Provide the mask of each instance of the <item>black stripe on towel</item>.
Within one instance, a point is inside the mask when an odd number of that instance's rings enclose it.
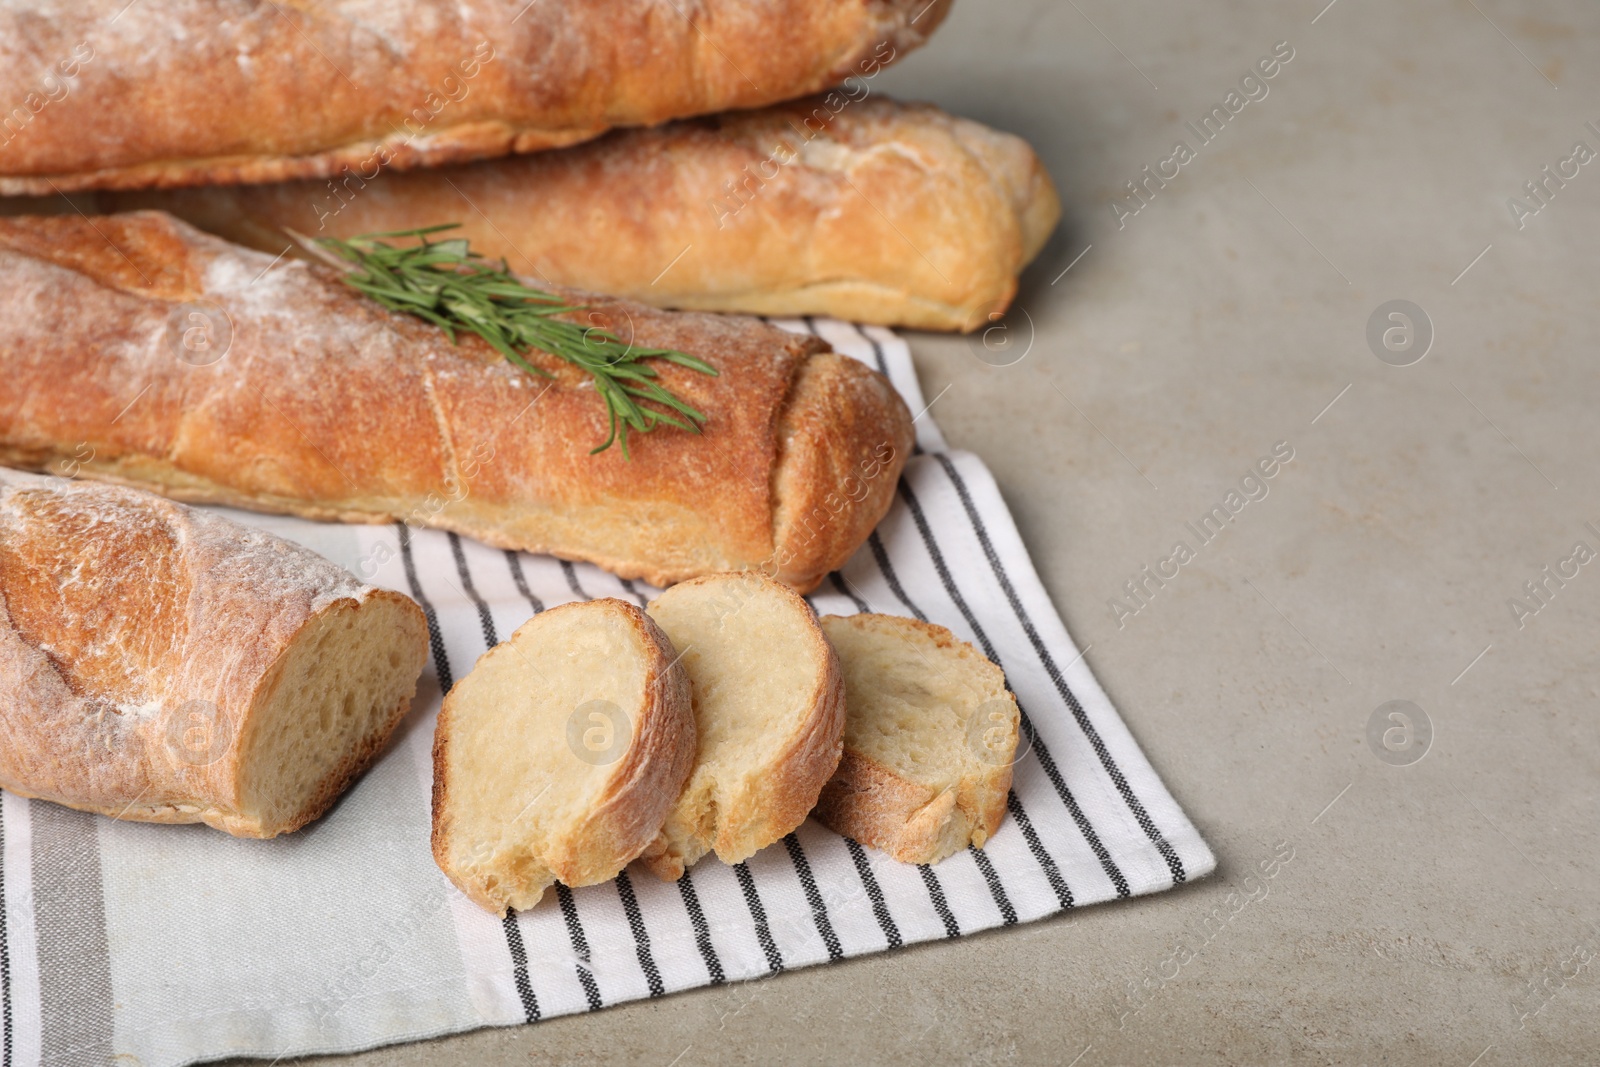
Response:
[[[569,561],[561,559],[560,564],[570,590],[574,595],[585,601],[594,599],[582,589],[579,583],[574,565]]]
[[[704,962],[712,985],[722,985],[725,981],[725,976],[710,936],[710,929],[692,882],[690,872],[686,870],[677,883],[682,898],[694,932],[696,944]]]
[[[772,936],[765,910],[757,892],[753,878],[746,863],[740,862],[732,867],[740,885],[754,923],[756,935],[769,965],[769,972],[775,974],[784,970],[782,957]]]
[[[477,591],[467,564],[459,535],[451,531],[447,535],[451,547],[458,574],[463,584],[464,591],[474,604],[479,618],[487,650],[499,644],[494,622],[488,604]]]
[[[844,841],[870,901],[876,918],[885,936],[888,948],[900,948],[903,942],[897,926],[888,909],[884,894],[871,868],[863,847],[853,839],[846,837]]]
[[[522,568],[519,556],[514,550],[505,550],[505,556],[514,582],[519,592],[529,603],[535,615],[541,613],[545,608],[543,602],[531,591]]]
[[[527,1023],[539,1022],[541,1015],[536,996],[531,987],[526,950],[514,911],[508,908],[502,919],[502,925],[513,963],[514,980],[524,1011]]]
[[[591,952],[578,914],[575,900],[570,889],[558,881],[555,886],[561,911],[563,915],[575,957],[575,969],[591,1012],[604,1006],[597,984],[591,969]]]
[[[827,950],[830,962],[836,962],[843,958],[843,952],[808,860],[796,835],[791,832],[783,840],[800,880],[805,895],[811,907],[818,930]]]
[[[619,579],[621,585],[625,591],[637,601],[640,608],[644,608],[648,606],[648,599],[638,591],[634,583],[631,579]]]
[[[663,996],[665,991],[659,970],[653,958],[649,936],[642,913],[628,875],[625,869],[616,876],[615,883],[635,942],[638,959],[648,985],[651,998]]]
[[[0,1065],[11,1067],[13,1056],[13,1020],[8,932],[7,928],[4,885],[4,815],[0,812],[0,1006],[3,1010],[3,1046],[0,1050],[3,1054]]]
[[[1137,821],[1165,861],[1176,885],[1186,880],[1186,871],[1176,852],[1156,826],[1141,802],[1134,793],[1054,661],[1022,604],[988,535],[986,528],[973,503],[964,481],[947,455],[940,453],[934,456],[955,488],[992,569],[1037,655],[1062,699],[1068,706],[1083,733]]]
[[[435,610],[423,591],[417,573],[410,543],[410,530],[403,524],[396,524],[404,568],[413,597],[423,609],[429,632],[430,645],[442,693],[448,693],[454,683]],[[508,909],[502,924],[513,966],[513,976],[527,1021],[534,1022],[540,1019],[540,1009],[531,985],[526,951],[514,913]]]
[[[1011,789],[1007,798],[1007,806],[1029,846],[1037,854],[1044,853],[1043,847],[1015,791]],[[1074,899],[1069,887],[1053,863],[1045,867],[1045,873],[1064,910],[1074,906]],[[1121,895],[1126,896],[1125,890]]]
[[[886,377],[889,377],[889,372],[882,348],[879,342],[870,336],[866,330],[859,324],[853,324],[858,334],[870,344],[873,352],[876,369]]]
[[[1044,742],[1038,736],[1029,716],[1018,701],[1022,729],[1048,778],[1113,885],[1120,899],[1131,895],[1127,881],[1091,823],[1084,815]],[[987,656],[1004,670],[1001,659],[954,583],[941,551],[909,482],[902,478],[899,488],[934,567],[947,593],[971,628]],[[1060,877],[1058,869],[1050,876],[1055,863],[1042,848],[1034,852],[1054,884]]]
[[[968,849],[985,880],[1003,918],[1003,925],[1008,926],[1016,924],[1018,920],[1015,910],[990,860],[982,849],[969,844]]]
[[[939,880],[928,864],[917,864],[918,869],[927,888],[935,910],[944,925],[947,939],[959,937],[961,932],[955,917],[949,906]]]
[[[1076,821],[1081,833],[1101,860],[1102,865],[1123,897],[1128,895],[1127,884],[1091,825],[1082,813],[1064,782],[1060,782],[1058,789],[1067,808]],[[908,599],[879,540],[875,546],[874,555],[879,567],[891,589],[904,606],[918,618],[926,622],[926,617],[918,607]],[[1053,857],[1043,847],[1036,835],[1024,834],[1025,841],[1053,886],[1065,884]],[[931,555],[937,551],[930,537],[924,537]],[[1015,810],[1022,811],[1020,800]]]
[[[868,613],[870,609],[866,601],[855,594],[850,588],[840,572],[834,571],[829,576],[839,593],[850,599],[859,613]]]
[[[910,611],[916,619],[925,623],[930,621],[918,606],[912,603],[901,584],[893,567],[888,558],[887,552],[875,529],[869,536],[868,543],[872,554],[893,595]]]
[[[428,598],[424,595],[418,578],[410,542],[410,529],[402,523],[397,523],[396,528],[400,545],[404,569],[413,597],[423,609],[428,630],[430,648],[442,694],[447,694],[453,686],[453,680],[436,613]]]

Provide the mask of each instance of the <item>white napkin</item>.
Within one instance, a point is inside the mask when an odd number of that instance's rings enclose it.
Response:
[[[923,617],[948,627],[1001,663],[1026,715],[1009,817],[983,851],[969,850],[932,867],[906,866],[811,823],[736,868],[707,857],[676,885],[642,876],[555,894],[514,919],[495,919],[460,897],[434,865],[429,848],[430,744],[441,691],[536,610],[578,598],[619,595],[642,603],[656,591],[585,566],[499,551],[437,531],[419,532],[403,550],[397,528],[329,525],[235,512],[234,517],[305,544],[381,585],[415,595],[429,610],[434,652],[415,707],[387,754],[326,817],[301,832],[266,842],[237,840],[207,828],[121,823],[6,794],[0,804],[4,1066],[120,1062],[163,1067],[234,1055],[270,1057],[357,1049],[487,1026],[516,1024],[1035,919],[1073,907],[1161,890],[1212,871],[1214,857],[1151,768],[1084,662],[1047,598],[989,472],[974,455],[948,451],[927,413],[905,345],[887,330],[821,321],[778,324],[818,332],[838,348],[887,372],[917,418],[918,444],[893,508],[867,545],[809,599],[820,613],[882,612]]]

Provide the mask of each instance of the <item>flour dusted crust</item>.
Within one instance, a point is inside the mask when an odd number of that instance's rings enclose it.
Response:
[[[1026,141],[924,105],[904,104],[874,94],[856,100],[868,83],[850,83],[835,92],[751,112],[734,112],[647,129],[620,130],[575,148],[448,168],[390,174],[373,181],[307,182],[107,195],[103,206],[160,208],[233,240],[277,254],[288,242],[282,230],[339,237],[459,222],[475,248],[532,277],[666,307],[790,316],[817,314],[855,321],[943,330],[974,330],[1009,306],[1021,268],[1039,252],[1059,219],[1059,202],[1049,176]]]
[[[201,822],[242,837],[269,837],[317,818],[380,751],[408,706],[426,655],[426,628],[419,608],[406,597],[367,586],[311,551],[220,517],[130,489],[0,471],[0,692],[0,785],[12,792],[118,818],[165,823]],[[264,705],[275,696],[292,650],[320,627],[373,611],[390,615],[391,690],[400,697],[371,711],[371,724],[286,811],[269,818],[249,806],[249,784],[278,768],[250,766]]]
[[[717,570],[759,569],[803,591],[812,588],[861,543],[887,509],[912,442],[909,411],[884,377],[818,342],[751,320],[658,311],[629,303],[571,293],[624,337],[699,354],[720,371],[717,377],[663,364],[660,381],[710,417],[701,436],[667,428],[631,438],[631,462],[617,449],[588,454],[607,433],[604,408],[583,372],[553,357],[530,355],[551,380],[518,370],[474,336],[452,345],[437,329],[409,316],[391,313],[347,287],[326,267],[241,249],[156,212],[109,216],[0,219],[0,424],[0,463],[137,485],[180,499],[350,522],[405,522],[454,530],[494,545],[591,561],[620,575],[665,584]],[[190,333],[210,323],[212,349],[186,349]]]
[[[264,4],[240,0],[174,0],[129,4],[124,0],[0,1],[0,98],[15,116],[0,150],[0,195],[39,195],[90,188],[130,188],[326,177],[352,170],[429,166],[573,144],[616,126],[652,124],[686,115],[761,106],[821,89],[871,63],[881,65],[919,45],[944,17],[944,0],[718,0],[461,0],[447,5],[419,0],[298,0]]]

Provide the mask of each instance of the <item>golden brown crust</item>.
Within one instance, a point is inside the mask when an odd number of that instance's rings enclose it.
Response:
[[[235,0],[172,0],[158,4],[127,4],[122,0],[82,0],[63,6],[15,0],[0,6],[0,99],[13,109],[0,133],[0,195],[45,195],[61,190],[269,181],[449,163],[571,144],[617,125],[649,125],[680,116],[764,105],[821,89],[852,73],[875,69],[920,44],[942,19],[947,3],[925,10],[921,0],[786,0],[755,5],[729,0],[702,0],[687,12],[674,3],[637,0],[465,0],[444,6],[411,0],[328,0],[264,5]]]
[[[277,254],[288,243],[282,229],[342,237],[459,222],[475,247],[532,277],[666,307],[790,316],[821,314],[848,320],[942,330],[973,329],[1005,309],[1015,292],[1017,274],[1040,250],[1059,218],[1059,200],[1043,166],[1024,140],[926,106],[861,95],[868,83],[851,83],[830,93],[753,112],[734,112],[647,129],[620,130],[577,148],[463,166],[386,175],[374,181],[308,182],[103,196],[105,209],[160,208],[228,238]]]
[[[332,613],[372,611],[379,602],[397,608],[409,625],[397,627],[394,640],[404,648],[413,680],[425,660],[425,623],[417,606],[399,594],[373,589],[305,549],[224,519],[126,489],[0,471],[0,684],[9,698],[0,707],[0,785],[13,792],[119,818],[172,823],[203,822],[238,836],[269,837],[298,828],[322,814],[382,749],[409,703],[410,695],[311,790],[298,810],[272,823],[247,808],[243,787],[259,710],[272,698],[284,661],[302,635]],[[184,749],[194,722],[205,731],[199,756]]]
[[[766,808],[759,820],[751,820],[751,828],[740,834],[726,833],[718,836],[715,852],[727,862],[737,862],[796,829],[803,823],[816,804],[823,788],[836,772],[843,754],[842,734],[845,716],[844,686],[835,656],[829,656],[827,676],[819,692],[815,711],[805,732],[798,734],[787,752],[777,761],[773,780],[763,788]],[[730,820],[729,829],[737,825]]]
[[[970,844],[981,848],[1002,823],[1013,776],[1014,735],[1002,761],[986,763],[977,773],[963,773],[942,790],[911,780],[849,745],[848,735],[837,772],[824,788],[812,815],[829,828],[908,863],[935,863]],[[864,613],[851,616],[826,616],[821,620],[825,633],[840,625],[921,637],[936,648],[996,676],[996,685],[1012,701],[999,668],[945,627],[903,617]]]
[[[0,219],[0,367],[11,386],[0,394],[0,463],[82,475],[153,489],[178,499],[352,522],[399,521],[454,530],[494,545],[588,560],[623,576],[665,584],[708,572],[755,567],[804,590],[843,562],[886,511],[911,442],[909,411],[882,376],[805,338],[751,320],[669,313],[577,293],[595,318],[639,345],[681,348],[702,356],[720,371],[717,378],[663,364],[660,381],[710,417],[701,436],[667,428],[631,438],[631,462],[617,449],[587,454],[606,434],[604,409],[582,371],[550,356],[529,356],[553,377],[538,379],[514,367],[473,335],[454,346],[434,326],[386,310],[352,291],[325,267],[242,250],[155,212],[113,216]],[[199,355],[185,346],[210,320],[216,347]]]
[[[610,880],[651,844],[693,769],[697,747],[690,681],[670,640],[644,611],[621,600],[607,601],[629,613],[654,651],[650,659],[645,688],[649,701],[621,767],[590,816],[550,857],[550,866],[563,883],[574,887]]]
[[[633,718],[634,730],[627,752],[586,818],[550,839],[525,842],[527,855],[567,886],[591,885],[613,878],[650,845],[693,767],[696,734],[688,679],[669,640],[643,610],[613,597],[552,607],[543,616],[565,611],[619,610],[628,617],[642,639],[647,658],[644,704]],[[447,694],[437,720],[433,749],[431,849],[440,869],[469,899],[493,914],[503,914],[508,907],[532,907],[542,894],[543,886],[532,891],[527,899],[516,899],[519,888],[503,881],[490,887],[481,873],[457,863],[451,835],[457,832],[450,804],[452,774],[469,772],[453,768],[449,757],[450,735],[459,704],[459,687]],[[535,739],[528,743],[548,743],[550,739]]]
[[[804,635],[822,667],[814,687],[801,702],[808,709],[785,746],[765,766],[747,768],[745,787],[725,796],[707,812],[715,819],[711,825],[694,827],[685,854],[671,850],[664,838],[657,840],[655,848],[640,861],[661,880],[675,881],[709,850],[726,863],[739,863],[802,825],[840,761],[845,714],[844,683],[837,656],[820,629],[810,606],[793,590],[753,574],[705,576],[676,586],[663,596],[681,596],[690,591],[686,587],[736,581],[758,583],[754,588],[735,591],[734,612],[755,595],[778,595],[791,599],[790,608],[811,621]],[[687,788],[694,788],[692,771]]]
[[[820,823],[863,844],[879,849],[905,863],[930,863],[963,847],[970,828],[969,813],[957,808],[954,790],[936,791],[905,780],[890,769],[847,747],[835,775],[822,790],[813,814]]]

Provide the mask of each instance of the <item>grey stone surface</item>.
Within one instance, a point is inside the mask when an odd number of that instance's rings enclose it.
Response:
[[[1221,857],[1216,875],[1182,890],[997,933],[569,1018],[316,1062],[382,1067],[427,1063],[696,1065],[709,1063],[1436,1064],[1594,1063],[1600,1054],[1597,808],[1600,561],[1531,602],[1523,587],[1582,543],[1600,552],[1600,498],[1596,290],[1600,160],[1583,167],[1520,230],[1506,202],[1581,141],[1600,151],[1600,9],[1586,0],[1336,0],[1214,2],[959,2],[932,45],[873,83],[1022,134],[1036,144],[1062,188],[1068,219],[1026,279],[1010,329],[1034,332],[1028,356],[1009,368],[990,367],[960,338],[912,335],[921,378],[952,444],[979,452],[995,472],[1058,608],[1152,761]],[[1143,565],[1154,564],[1280,440],[1295,458],[1137,614],[1119,620],[1107,603]],[[1432,320],[1432,350],[1410,367],[1381,362],[1367,344],[1368,317],[1389,300],[1411,300]],[[1389,700],[1414,701],[1432,722],[1427,755],[1403,767],[1380,759],[1368,742],[1368,719]],[[1295,56],[1209,145],[1187,130],[1281,40]],[[1197,155],[1120,230],[1110,203],[1182,138]],[[1293,850],[1272,879],[1244,881],[1261,862]]]

